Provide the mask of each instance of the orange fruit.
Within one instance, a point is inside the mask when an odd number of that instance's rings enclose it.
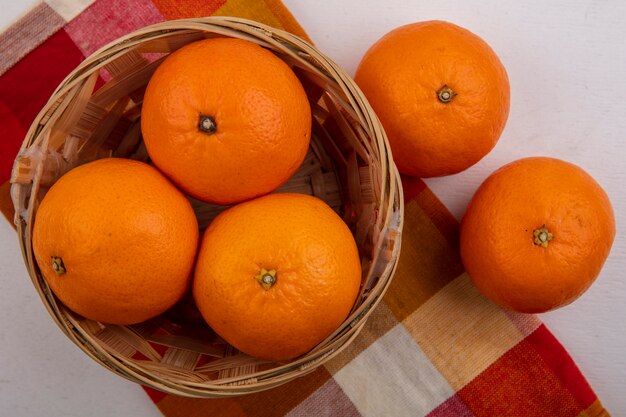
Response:
[[[33,248],[37,263],[45,280],[56,295],[68,308],[89,319],[116,324],[130,324],[143,321],[162,313],[176,303],[188,288],[199,237],[197,220],[189,202],[169,181],[154,168],[144,163],[125,159],[109,158],[82,165],[63,175],[49,190],[41,202],[36,215],[33,233]]]
[[[462,220],[460,232],[461,257],[466,270],[479,290],[490,299],[505,308],[530,313],[544,312],[570,303],[579,297],[596,279],[610,251],[615,233],[614,213],[607,195],[594,179],[579,167],[557,159],[542,157],[533,157],[519,160],[504,166],[495,172],[480,186],[472,199]]]
[[[454,174],[464,170],[479,161],[496,145],[508,117],[510,96],[508,79],[505,69],[494,51],[480,38],[464,28],[443,21],[427,21],[402,26],[386,34],[367,51],[356,71],[355,80],[376,112],[388,136],[395,162],[400,172],[413,176],[428,177]]]
[[[305,353],[329,336],[348,316],[359,290],[361,277],[360,260],[357,247],[349,228],[333,210],[318,198],[299,194],[272,194],[231,207],[219,215],[205,231],[198,256],[193,285],[193,295],[201,314],[210,326],[229,343],[241,351],[256,357],[273,360],[285,360]]]
[[[311,111],[305,91],[294,73],[287,64],[266,49],[248,41],[226,38],[214,38],[191,43],[168,56],[158,68],[149,82],[143,101],[141,126],[145,144],[151,159],[168,177],[189,195],[204,201],[220,204],[228,204],[241,201],[271,192],[282,184],[298,169],[308,150],[311,131]]]

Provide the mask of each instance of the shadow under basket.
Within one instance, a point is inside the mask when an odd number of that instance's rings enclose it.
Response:
[[[113,42],[91,55],[62,82],[30,127],[13,169],[11,192],[16,211],[15,221],[25,262],[33,283],[51,316],[68,337],[88,355],[103,366],[132,381],[172,394],[194,397],[214,397],[235,396],[269,389],[306,374],[336,355],[354,340],[388,287],[398,260],[403,219],[403,202],[400,178],[393,162],[385,134],[375,114],[354,82],[336,64],[299,37],[250,21],[226,16],[163,22],[137,31]],[[363,273],[359,296],[349,316],[335,332],[309,352],[288,362],[278,363],[258,360],[241,353],[225,342],[203,322],[189,296],[163,315],[136,325],[124,326],[104,324],[86,319],[70,311],[53,295],[42,276],[33,256],[32,229],[39,203],[51,185],[72,167],[100,158],[119,157],[150,162],[141,137],[140,118],[143,93],[153,72],[168,54],[191,42],[212,37],[230,37],[248,40],[268,49],[291,66],[305,88],[312,110],[312,139],[308,155],[298,172],[276,192],[296,192],[315,195],[328,203],[348,224],[359,247]],[[191,199],[202,230],[223,207],[202,203]]]

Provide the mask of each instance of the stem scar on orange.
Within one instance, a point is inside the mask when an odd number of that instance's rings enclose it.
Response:
[[[557,159],[542,157],[530,157],[508,164],[493,173],[478,189],[471,201],[461,222],[460,241],[463,264],[474,283],[481,292],[502,307],[526,313],[541,313],[569,304],[582,295],[597,277],[610,251],[615,235],[614,215],[608,196],[593,178],[579,167]]]
[[[106,158],[77,167],[62,176],[50,189],[42,200],[36,214],[33,232],[33,248],[36,260],[43,276],[53,292],[68,308],[89,319],[114,324],[131,324],[143,321],[162,313],[175,304],[185,293],[189,285],[199,237],[198,224],[191,205],[181,192],[153,167],[143,163],[126,159]]]
[[[483,158],[496,145],[509,115],[510,89],[506,70],[493,50],[480,38],[464,28],[443,21],[425,21],[400,27],[386,34],[367,51],[357,69],[355,79],[376,112],[388,136],[395,162],[400,172],[417,177],[428,177],[448,175],[463,171]]]
[[[290,67],[271,52],[252,42],[229,38],[214,38],[191,43],[168,56],[155,72],[149,82],[143,101],[141,126],[147,151],[154,162],[167,176],[189,195],[204,201],[220,204],[231,204],[271,192],[282,184],[298,169],[308,150],[311,132],[311,109],[304,89]]]
[[[205,231],[199,252],[194,276],[193,295],[200,312],[211,327],[234,347],[252,356],[273,360],[285,360],[305,353],[329,336],[347,317],[357,297],[361,280],[361,268],[358,250],[350,230],[340,217],[320,199],[302,194],[271,194],[229,208],[218,216]]]

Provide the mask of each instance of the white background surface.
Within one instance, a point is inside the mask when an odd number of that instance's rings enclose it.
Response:
[[[626,235],[626,80],[626,3],[622,0],[536,0],[521,2],[512,0],[464,1],[360,0],[284,0],[320,49],[340,64],[352,75],[363,53],[380,36],[399,25],[415,21],[434,19],[448,20],[470,29],[486,40],[500,56],[510,76],[512,101],[509,121],[498,145],[484,160],[462,174],[426,181],[459,219],[475,189],[496,168],[517,158],[533,155],[547,155],[561,158],[582,166],[604,187],[613,202],[618,230],[612,252],[598,280],[584,296],[571,306],[539,316],[569,351],[608,410],[615,416],[626,415]],[[158,416],[158,411],[139,387],[99,367],[63,336],[48,316],[32,287],[22,262],[15,234],[6,221],[0,221],[0,416]],[[4,27],[36,2],[30,1],[0,0],[0,27]]]

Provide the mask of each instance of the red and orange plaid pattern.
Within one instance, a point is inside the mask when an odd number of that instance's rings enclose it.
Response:
[[[387,294],[356,341],[335,358],[309,375],[270,391],[231,399],[191,399],[167,395],[150,389],[146,390],[165,416],[505,416],[588,417],[608,415],[567,352],[536,317],[505,312],[481,296],[463,271],[458,252],[458,223],[420,179],[404,178],[406,217],[401,256],[395,277]],[[0,208],[9,220],[13,218],[8,181],[13,161],[28,127],[57,84],[86,56],[107,42],[143,26],[168,19],[214,15],[231,15],[253,19],[307,37],[301,27],[278,0],[193,0],[182,2],[171,0],[46,0],[0,35],[0,197]]]

